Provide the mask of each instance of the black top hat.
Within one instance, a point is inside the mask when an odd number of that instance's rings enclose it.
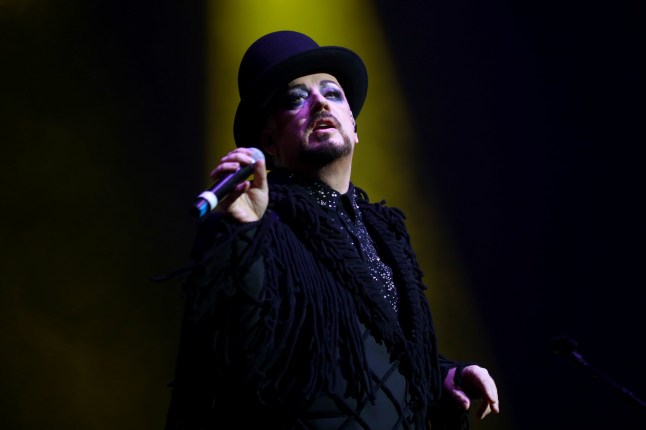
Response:
[[[255,41],[248,49],[242,59],[238,74],[238,86],[241,99],[236,112],[234,123],[234,139],[238,147],[260,147],[259,132],[267,113],[266,110],[271,99],[279,89],[298,77],[316,73],[327,73],[332,75],[340,82],[355,117],[359,115],[367,93],[367,73],[364,63],[358,55],[346,48],[335,46],[320,46],[308,36],[294,31],[277,31],[266,35]]]

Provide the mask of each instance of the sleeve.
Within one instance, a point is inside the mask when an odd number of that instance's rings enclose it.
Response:
[[[252,301],[260,299],[263,282],[263,234],[267,229],[267,220],[243,224],[232,222],[217,212],[204,221],[199,227],[191,254],[194,264],[193,268],[183,282],[186,301],[192,304],[196,319],[214,313],[220,300],[227,301],[238,294],[245,295]]]
[[[171,397],[166,419],[166,430],[209,428],[213,425],[214,405],[223,405],[222,398],[234,394],[220,388],[226,385],[226,373],[243,362],[239,359],[252,340],[259,321],[264,280],[264,270],[262,248],[259,244],[266,229],[266,222],[262,220],[256,223],[242,224],[232,223],[215,212],[204,220],[199,227],[191,254],[195,263],[183,280],[183,289],[185,301],[174,379],[171,385]]]
[[[470,362],[456,361],[450,360],[440,354],[438,357],[439,361],[439,365],[441,370],[441,377],[442,383],[451,368],[456,368],[454,380],[457,385],[462,385],[461,381],[462,371],[465,367],[469,366],[476,363]]]
[[[442,394],[437,404],[432,407],[430,413],[431,428],[434,430],[468,430],[470,426],[468,411],[463,410],[451,397]],[[440,384],[443,388],[443,382],[451,368],[456,368],[455,379],[456,384],[461,385],[461,375],[464,368],[475,363],[450,360],[440,354],[438,357],[441,376]]]

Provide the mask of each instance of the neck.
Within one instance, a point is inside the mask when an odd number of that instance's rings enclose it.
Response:
[[[321,169],[317,173],[316,178],[341,194],[344,194],[348,191],[350,180],[351,169],[349,168],[340,171],[335,169],[331,166],[327,166]]]
[[[301,175],[324,183],[339,193],[344,194],[348,191],[351,176],[352,162],[352,152],[321,166],[314,166],[301,160],[295,160],[291,163],[284,163],[281,168],[297,173]]]
[[[348,156],[342,157],[330,163],[315,169],[299,169],[300,173],[304,175],[320,181],[324,183],[341,194],[345,194],[348,190],[351,176],[352,160],[352,156],[350,153]]]

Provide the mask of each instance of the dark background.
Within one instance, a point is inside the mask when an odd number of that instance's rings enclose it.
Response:
[[[644,26],[638,23],[637,3],[564,1],[483,2],[462,0],[453,2],[428,2],[407,7],[400,2],[379,1],[382,21],[387,31],[403,85],[408,88],[424,151],[449,223],[492,340],[503,374],[497,375],[506,395],[503,406],[515,416],[517,429],[639,428],[646,418],[646,408],[626,398],[610,384],[552,353],[551,338],[565,335],[578,342],[578,350],[593,368],[643,399],[646,394],[646,373],[641,369],[643,361],[644,259],[643,79]]]
[[[565,334],[578,342],[578,350],[592,366],[642,399],[646,398],[644,338],[643,212],[643,25],[636,1],[595,5],[576,1],[509,1],[395,2],[375,2],[412,115],[424,163],[420,162],[420,181],[433,180],[434,198],[439,201],[491,341],[506,424],[517,429],[639,428],[646,419],[646,409],[597,376],[551,351],[551,338]],[[2,158],[0,168],[6,196],[2,203],[2,381],[0,420],[8,428],[160,428],[168,394],[159,375],[169,375],[174,361],[179,323],[177,288],[148,283],[148,277],[186,260],[195,223],[186,214],[187,198],[203,185],[202,155],[205,138],[205,6],[200,2],[156,2],[154,6],[133,2],[15,2],[0,4]],[[497,417],[474,428],[497,428]]]

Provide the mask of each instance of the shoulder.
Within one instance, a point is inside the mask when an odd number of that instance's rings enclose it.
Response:
[[[397,207],[389,206],[385,200],[382,200],[378,202],[371,202],[366,191],[359,187],[355,186],[356,200],[361,212],[370,214],[391,222],[395,221],[403,223],[406,217],[403,211]]]

